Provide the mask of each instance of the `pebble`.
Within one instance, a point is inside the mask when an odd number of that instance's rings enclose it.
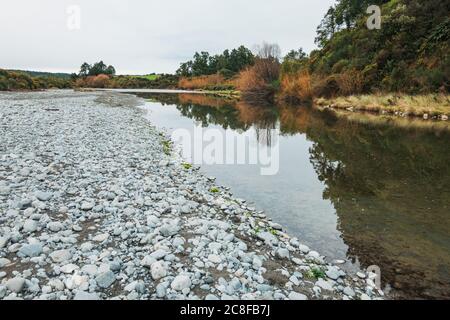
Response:
[[[31,233],[35,232],[38,228],[38,222],[30,219],[26,220],[23,226],[23,231],[27,233]]]
[[[11,279],[6,282],[6,286],[8,289],[9,290],[15,293],[20,293],[23,289],[25,285],[25,279],[18,277],[16,277]]]
[[[177,275],[179,276],[175,277],[171,284],[171,288],[174,290],[179,291],[190,288],[191,284],[191,280],[190,280],[189,276],[185,275]]]
[[[109,234],[105,233],[104,234],[100,234],[96,236],[92,239],[95,242],[102,242],[106,241],[109,237]]]
[[[98,286],[104,289],[106,289],[110,287],[116,280],[116,278],[115,274],[111,271],[107,271],[99,275],[95,278],[96,281]]]
[[[46,202],[52,198],[53,194],[49,192],[37,191],[36,190],[35,195],[38,200]]]
[[[160,261],[157,261],[151,265],[151,273],[152,277],[154,280],[158,280],[167,276],[167,272],[166,267],[164,263]]]
[[[69,250],[59,250],[55,251],[50,254],[50,258],[56,263],[61,263],[70,260],[72,257],[72,255]]]
[[[288,297],[290,299],[288,300],[303,301],[308,300],[307,296],[303,294],[295,292],[291,292]]]
[[[101,300],[100,299],[97,293],[90,293],[82,291],[77,291],[77,292],[74,297],[74,300],[88,301],[99,300]]]
[[[333,285],[328,281],[322,280],[324,279],[319,279],[316,283],[315,285],[320,288],[329,291],[333,291]]]
[[[10,264],[12,262],[8,259],[4,258],[0,258],[0,269]]]
[[[38,243],[34,244],[27,244],[22,246],[19,251],[20,254],[27,257],[36,257],[40,255],[43,251],[43,247],[42,244]]]

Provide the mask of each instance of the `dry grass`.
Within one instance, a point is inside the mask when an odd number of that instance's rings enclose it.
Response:
[[[202,76],[197,77],[187,78],[181,78],[179,81],[178,86],[183,89],[191,90],[202,89],[207,89],[217,87],[229,86],[230,84],[224,77],[218,74]]]
[[[423,116],[427,115],[430,117],[446,115],[450,117],[450,95],[438,94],[419,95],[415,96],[399,94],[400,95],[390,94],[375,94],[373,95],[354,95],[346,97],[338,97],[333,99],[319,98],[314,101],[318,106],[329,106],[333,108],[358,110],[365,111],[392,114],[398,114],[406,116]]]
[[[282,77],[281,84],[281,89],[280,98],[285,101],[297,101],[302,102],[311,100],[313,96],[311,84],[311,78],[308,72],[303,72],[293,75],[289,74]]]

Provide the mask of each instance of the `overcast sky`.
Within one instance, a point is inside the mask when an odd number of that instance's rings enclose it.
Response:
[[[0,12],[0,68],[52,71],[75,72],[84,60],[91,63],[102,59],[105,63],[114,65],[120,74],[144,74],[152,72],[174,73],[180,63],[191,58],[194,52],[203,50],[218,54],[227,48],[233,48],[242,44],[250,48],[263,41],[279,43],[284,53],[293,48],[303,47],[307,52],[314,48],[315,30],[329,6],[333,4],[333,0],[127,0],[2,0]],[[72,11],[75,15],[69,15],[66,10],[76,4],[80,9],[80,28],[76,29],[76,11]]]

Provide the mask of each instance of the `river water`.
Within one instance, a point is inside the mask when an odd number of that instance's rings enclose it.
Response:
[[[419,120],[391,119],[378,116],[349,113],[338,114],[333,111],[290,106],[262,107],[196,94],[134,93],[148,100],[145,108],[152,123],[171,132],[178,129],[185,129],[193,133],[196,126],[240,135],[247,134],[259,145],[279,144],[279,171],[274,175],[262,175],[258,165],[201,165],[201,171],[217,178],[217,184],[230,187],[236,196],[244,198],[285,228],[288,233],[299,238],[302,242],[326,256],[329,261],[346,260],[344,268],[353,271],[375,265],[381,269],[383,287],[392,289],[391,296],[402,298],[450,298],[450,125],[445,122],[430,122]]]

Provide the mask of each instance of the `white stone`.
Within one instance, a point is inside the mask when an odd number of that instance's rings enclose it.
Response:
[[[23,289],[25,285],[25,279],[18,277],[16,277],[11,279],[6,282],[6,287],[11,291],[15,293],[20,293]]]
[[[323,280],[324,279],[319,279],[316,283],[315,285],[325,290],[330,291],[334,291],[333,286],[331,282]]]
[[[74,300],[89,301],[95,300],[99,300],[99,298],[97,294],[95,293],[89,293],[82,291],[78,291],[75,295]]]
[[[64,229],[64,227],[62,223],[60,222],[51,222],[47,224],[47,229],[48,229],[53,232],[58,232]]]
[[[71,264],[67,264],[60,268],[61,272],[65,273],[66,274],[70,274],[76,271],[77,270],[79,270],[79,267],[77,265]]]
[[[4,267],[5,266],[9,265],[12,262],[8,259],[4,258],[0,258],[0,269]]]
[[[167,276],[167,272],[166,267],[164,263],[160,261],[157,261],[151,265],[151,273],[152,277],[154,280],[158,280]]]
[[[90,202],[83,202],[81,205],[81,210],[85,211],[89,211],[93,209],[92,208],[96,205],[94,203]]]
[[[290,299],[288,300],[303,301],[308,300],[307,296],[303,294],[295,292],[291,292],[288,297]]]
[[[222,261],[221,257],[217,255],[213,254],[212,254],[208,256],[208,260],[213,263],[218,264],[220,264]]]
[[[92,240],[96,242],[102,242],[106,241],[109,237],[109,234],[107,233],[103,233],[105,234],[100,234],[94,237]]]
[[[39,222],[29,219],[27,220],[26,220],[23,226],[23,231],[29,233],[35,232],[38,228],[38,223]]]
[[[172,281],[171,286],[172,289],[177,291],[181,291],[187,288],[190,288],[191,284],[191,280],[190,280],[189,276],[185,275],[179,275]]]
[[[64,262],[70,260],[72,257],[72,255],[69,250],[57,250],[59,251],[55,251],[50,254],[50,258],[54,261],[52,262],[59,263]]]

